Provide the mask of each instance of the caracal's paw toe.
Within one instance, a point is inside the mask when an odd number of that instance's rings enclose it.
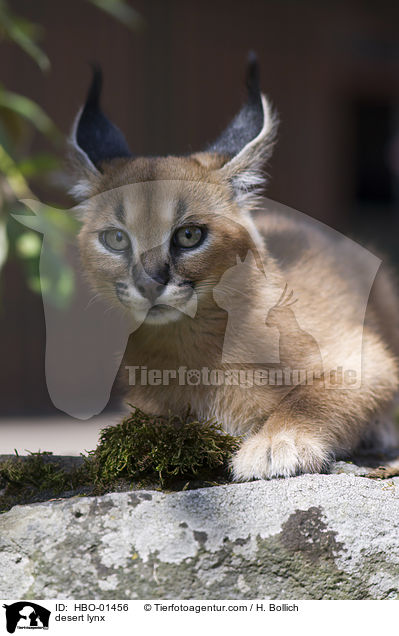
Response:
[[[231,466],[235,481],[247,481],[253,479],[266,479],[281,476],[286,477],[295,475],[299,473],[309,473],[320,472],[326,469],[331,461],[333,454],[326,444],[318,439],[294,430],[284,430],[273,434],[262,431],[244,441],[241,447],[232,459]]]

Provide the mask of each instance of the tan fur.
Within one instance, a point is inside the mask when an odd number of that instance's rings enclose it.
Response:
[[[224,425],[227,432],[247,436],[232,463],[235,479],[265,478],[324,470],[333,457],[345,456],[373,434],[382,439],[378,421],[391,407],[398,385],[397,355],[399,351],[397,319],[399,307],[390,278],[383,272],[379,273],[374,284],[364,325],[355,310],[368,290],[362,267],[344,241],[334,241],[319,228],[278,211],[261,209],[249,216],[253,203],[242,206],[233,195],[227,158],[201,153],[188,158],[120,159],[104,164],[102,173],[90,177],[91,197],[84,206],[84,223],[80,238],[83,263],[94,288],[119,306],[114,287],[115,281],[125,281],[129,286],[129,296],[125,303],[125,311],[140,317],[130,338],[118,380],[126,389],[126,400],[147,412],[158,414],[184,413],[190,403],[194,415],[200,418],[214,417]],[[113,211],[122,201],[126,214],[125,230],[134,241],[134,262],[161,245],[165,251],[174,228],[190,223],[201,223],[207,226],[211,239],[205,248],[188,254],[173,266],[174,281],[192,280],[198,304],[195,318],[177,311],[172,320],[156,323],[144,319],[148,309],[137,296],[131,277],[131,270],[121,258],[115,258],[99,248],[98,233],[115,223]],[[262,330],[268,318],[271,328],[278,329],[285,365],[295,367],[302,363],[309,369],[319,369],[322,350],[324,374],[345,359],[363,377],[359,388],[325,388],[322,377],[311,385],[281,386],[181,386],[173,379],[168,386],[128,386],[126,366],[142,366],[163,371],[185,366],[191,369],[252,369],[254,365],[246,361],[250,341],[267,353],[268,345]],[[289,264],[280,263],[269,247],[288,236],[285,254],[296,249],[295,236],[303,236],[307,244]],[[240,329],[236,330],[233,346],[238,364],[222,360],[229,317],[239,316]],[[253,255],[243,286],[235,286],[229,279],[228,272],[249,254]],[[292,289],[296,302],[291,307],[277,304],[285,287]],[[170,303],[182,308],[187,300],[176,287],[170,297]],[[361,363],[353,353],[353,342],[363,336],[363,353]],[[184,201],[184,212],[176,218],[178,201]]]

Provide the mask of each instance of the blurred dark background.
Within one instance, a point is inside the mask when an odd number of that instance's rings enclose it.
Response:
[[[230,0],[128,0],[145,21],[145,27],[134,31],[84,1],[12,0],[12,11],[43,26],[41,45],[51,60],[51,69],[44,74],[26,54],[12,43],[2,42],[0,50],[0,81],[11,91],[25,95],[40,104],[65,136],[86,94],[90,78],[89,62],[99,61],[105,74],[103,108],[124,132],[133,151],[139,154],[174,154],[200,149],[216,136],[237,110],[245,95],[243,80],[247,51],[255,49],[261,64],[262,86],[279,113],[281,122],[277,147],[269,167],[270,181],[267,196],[304,212],[345,233],[373,243],[388,254],[393,262],[399,262],[397,243],[399,211],[399,3],[390,1]],[[47,414],[55,412],[47,393],[44,374],[45,330],[41,296],[29,289],[20,259],[10,257],[2,268],[1,279],[0,348],[0,415]],[[62,169],[49,180],[32,179],[31,190],[43,200],[70,207],[71,201],[63,190]],[[32,136],[25,153],[45,149],[46,141],[38,134]],[[63,154],[62,144],[56,152]]]

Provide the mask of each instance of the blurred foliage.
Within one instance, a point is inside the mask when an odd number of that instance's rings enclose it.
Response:
[[[62,141],[62,136],[49,116],[39,105],[24,95],[16,94],[0,84],[0,271],[8,258],[18,258],[23,264],[28,286],[35,292],[39,292],[44,281],[40,281],[38,262],[40,256],[42,236],[18,223],[11,215],[26,212],[20,199],[34,199],[33,184],[48,182],[60,166],[57,151]],[[50,67],[50,60],[40,45],[44,32],[43,27],[14,13],[6,0],[0,0],[0,44],[7,42],[17,46],[37,64],[41,71],[46,72]],[[124,0],[80,0],[91,3],[95,8],[103,11],[129,28],[136,30],[143,26],[143,18]],[[55,271],[59,272],[59,280],[52,290],[54,302],[59,306],[73,291],[72,271],[65,261],[65,251],[58,243],[53,250]],[[51,150],[47,153],[33,153],[32,144],[36,133],[45,137]],[[46,216],[50,235],[54,220],[51,213]],[[75,227],[72,222],[67,231],[73,232]],[[57,216],[56,209],[53,216]]]
[[[127,26],[136,30],[144,26],[144,22],[140,14],[122,0],[87,0],[92,4],[106,12],[111,16]]]
[[[35,232],[25,232],[19,235],[15,242],[16,255],[25,261],[30,273],[29,278],[31,289],[36,292],[41,292],[44,299],[61,309],[67,306],[73,295],[75,286],[74,269],[68,263],[68,246],[76,244],[76,240],[80,227],[80,223],[76,217],[68,211],[45,205],[36,199],[21,199],[21,203],[34,214],[13,215],[13,218],[25,227]],[[40,280],[35,270],[32,271],[32,263],[36,264],[38,255],[42,258],[40,262]],[[42,245],[41,236],[45,236],[45,253],[41,249]]]
[[[14,43],[24,50],[24,52],[33,58],[40,68],[44,71],[50,69],[50,62],[44,51],[39,47],[38,42],[42,33],[42,27],[14,14],[10,9],[6,0],[0,0],[0,38],[9,40]]]

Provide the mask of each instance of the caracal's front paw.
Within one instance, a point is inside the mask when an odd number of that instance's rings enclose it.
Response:
[[[233,458],[231,466],[235,481],[246,481],[252,479],[266,479],[281,476],[286,477],[295,475],[299,473],[308,473],[321,472],[327,468],[333,457],[332,449],[315,436],[303,433],[299,431],[286,429],[272,433],[262,430],[245,441]]]

